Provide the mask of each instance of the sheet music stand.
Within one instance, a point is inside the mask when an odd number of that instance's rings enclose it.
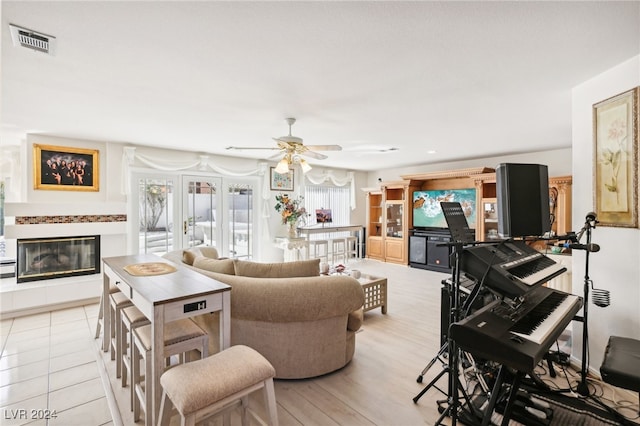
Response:
[[[474,242],[474,235],[468,225],[466,218],[459,202],[441,202],[440,204],[451,234],[452,242],[447,244],[454,248],[451,254],[454,259],[452,271],[452,281],[449,292],[450,304],[450,324],[460,320],[460,260],[463,250],[463,246]],[[459,374],[459,350],[455,342],[448,333],[446,342],[435,357],[423,371],[418,379],[420,383],[422,376],[444,352],[448,352],[448,362],[443,369],[413,400],[415,404],[421,396],[444,374],[448,372],[448,379],[447,408],[443,410],[440,417],[434,425],[439,425],[448,414],[451,419],[452,426],[456,425],[461,406],[460,401],[460,392],[470,409],[472,414],[475,415],[475,408],[460,381]]]
[[[473,244],[475,241],[475,235],[473,230],[469,226],[465,215],[459,202],[441,202],[440,204],[452,238],[453,243],[460,243],[466,245]]]

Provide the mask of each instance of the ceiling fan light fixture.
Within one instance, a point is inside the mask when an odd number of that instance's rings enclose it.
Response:
[[[287,158],[287,155],[280,160],[275,169],[276,172],[280,174],[284,174],[288,173],[289,169],[289,162]]]
[[[305,174],[311,170],[312,168],[309,164],[305,159],[300,159],[300,161],[299,163],[302,170],[303,174]]]

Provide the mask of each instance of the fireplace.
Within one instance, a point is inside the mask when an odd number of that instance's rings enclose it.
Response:
[[[19,239],[17,239],[17,283],[65,277],[96,274],[100,273],[100,235],[87,236]]]

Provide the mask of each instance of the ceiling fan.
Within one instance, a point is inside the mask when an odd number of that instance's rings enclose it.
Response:
[[[296,118],[286,118],[285,120],[289,127],[289,134],[285,136],[281,136],[277,138],[272,138],[277,142],[277,147],[242,147],[230,146],[225,149],[230,150],[265,149],[276,150],[280,150],[284,152],[284,156],[276,166],[275,171],[282,174],[287,173],[291,164],[299,164],[304,174],[312,168],[302,156],[306,156],[312,158],[322,160],[328,156],[314,151],[339,151],[343,148],[338,145],[303,145],[303,139],[292,135],[291,130],[292,125],[296,122]]]

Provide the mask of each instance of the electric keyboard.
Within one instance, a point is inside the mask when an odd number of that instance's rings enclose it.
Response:
[[[566,268],[529,246],[523,241],[505,241],[491,245],[485,244],[465,248],[461,258],[461,269],[465,272],[479,281],[484,281],[484,285],[494,290],[502,296],[514,299],[525,294],[535,287],[540,285],[565,272]]]
[[[582,306],[581,297],[545,287],[537,287],[526,295],[518,306],[514,307],[503,300],[496,300],[458,322],[451,324],[449,332],[453,340],[462,348],[478,357],[501,363],[522,372],[531,372],[544,356],[550,347],[567,326]]]

